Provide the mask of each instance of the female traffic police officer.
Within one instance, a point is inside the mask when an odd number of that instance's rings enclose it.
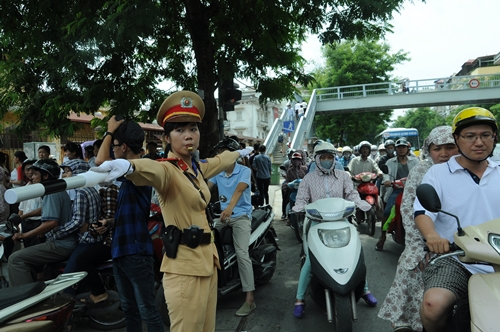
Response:
[[[199,146],[200,132],[198,127],[204,116],[205,108],[203,101],[197,94],[187,91],[180,91],[172,94],[163,102],[157,115],[157,123],[164,127],[164,136],[168,144],[168,160],[161,162],[145,159],[128,161],[123,159],[104,162],[101,166],[92,170],[103,172],[110,172],[106,182],[124,174],[137,185],[145,185],[154,187],[158,193],[162,213],[167,227],[171,225],[176,226],[179,231],[171,234],[180,234],[180,241],[174,258],[164,256],[161,267],[166,301],[168,307],[171,324],[170,331],[215,331],[215,325],[217,294],[217,269],[221,266],[205,212],[207,204],[210,200],[210,192],[204,178],[210,178],[225,170],[239,158],[249,154],[249,150],[228,151],[203,161],[199,165],[192,156]],[[193,243],[188,235],[202,231],[201,243]]]

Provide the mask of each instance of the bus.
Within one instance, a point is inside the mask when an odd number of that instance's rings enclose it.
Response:
[[[379,144],[384,142],[389,139],[396,141],[398,139],[403,137],[411,143],[411,149],[416,156],[419,156],[420,150],[420,143],[418,130],[415,128],[388,128],[377,135],[376,137]]]

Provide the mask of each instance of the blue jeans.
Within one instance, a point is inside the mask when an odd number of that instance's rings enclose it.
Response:
[[[385,207],[383,216],[386,217],[388,217],[392,208],[395,204],[396,199],[399,194],[404,190],[402,189],[394,189],[393,191],[387,200],[386,206]]]
[[[164,331],[164,327],[158,310],[155,304],[153,258],[152,256],[136,255],[129,255],[113,259],[113,270],[121,302],[121,306],[125,314],[127,332],[133,332],[142,331],[142,325],[141,318],[145,321],[149,332],[154,331]]]

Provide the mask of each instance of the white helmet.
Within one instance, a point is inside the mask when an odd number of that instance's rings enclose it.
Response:
[[[377,151],[378,149],[379,148],[375,145],[372,145],[371,147],[371,151]]]
[[[334,155],[335,155],[337,150],[336,149],[334,145],[330,143],[323,141],[319,141],[321,142],[317,142],[316,146],[314,147],[314,151],[313,151],[315,155],[326,153],[330,153]]]
[[[359,143],[357,147],[358,148],[358,152],[363,146],[369,147],[367,148],[371,150],[371,146],[372,146],[370,142],[366,141],[363,141]]]
[[[352,149],[348,146],[344,146],[343,148],[343,152],[348,152],[352,154]]]
[[[383,143],[378,146],[378,150],[386,150],[385,146]]]

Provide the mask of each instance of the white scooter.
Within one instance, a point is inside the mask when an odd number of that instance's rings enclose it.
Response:
[[[63,290],[74,285],[82,280],[86,277],[87,272],[78,272],[59,275],[56,279],[44,282],[40,281],[21,286],[12,287],[0,289],[0,332],[5,331],[24,331],[28,332],[57,331],[66,331],[68,322],[71,316],[75,300],[71,295],[65,294],[58,294]]]
[[[441,202],[434,188],[428,184],[421,184],[416,191],[417,197],[424,208],[431,212],[438,212],[450,215],[457,219],[457,231],[454,236],[454,243],[450,245],[450,253],[439,256],[430,262],[431,265],[437,260],[455,255],[462,263],[483,263],[491,265],[494,269],[495,273],[482,274],[478,273],[471,276],[468,283],[468,308],[467,301],[457,301],[450,316],[446,331],[454,331],[491,332],[499,330],[500,322],[499,314],[500,310],[500,219],[495,219],[476,226],[469,226],[462,229],[458,217],[446,211],[441,210]]]
[[[366,273],[366,268],[360,240],[356,228],[346,219],[355,212],[355,203],[340,198],[323,198],[305,206],[305,219],[303,225],[303,252],[308,252],[311,263],[312,280],[310,284],[311,290],[311,296],[317,304],[326,307],[328,321],[334,324],[334,331],[352,331],[352,322],[357,320],[356,304],[363,293]]]

